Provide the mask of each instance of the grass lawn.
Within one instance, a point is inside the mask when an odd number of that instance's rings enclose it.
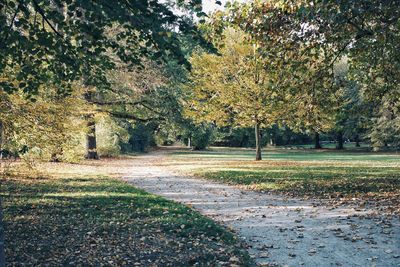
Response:
[[[263,152],[263,161],[259,162],[254,161],[254,149],[213,148],[208,151],[191,152],[187,151],[180,151],[171,155],[169,164],[181,166],[187,172],[209,179],[243,186],[250,189],[264,191],[272,191],[297,197],[351,200],[356,201],[365,200],[381,206],[387,211],[400,213],[400,154],[392,153],[381,153],[360,151],[312,150],[302,150],[271,149]]]
[[[250,265],[249,258],[234,235],[224,228],[187,207],[137,189],[118,179],[96,174],[96,167],[64,164],[47,164],[47,173],[41,175],[20,170],[1,180],[1,196],[3,200],[5,227],[6,260],[10,266],[32,265],[57,266],[117,266],[189,266],[228,265],[233,264]],[[65,169],[68,173],[58,170],[59,166]],[[85,168],[91,170],[85,173]]]

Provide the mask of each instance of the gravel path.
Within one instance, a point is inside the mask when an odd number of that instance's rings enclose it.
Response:
[[[307,201],[296,199],[288,199],[280,195],[241,190],[233,186],[211,182],[206,180],[183,177],[158,164],[164,157],[163,153],[153,153],[148,155],[140,156],[135,160],[130,173],[125,179],[136,186],[145,190],[175,201],[191,205],[203,214],[231,228],[246,241],[250,255],[262,266],[380,266],[384,267],[395,266],[400,266],[400,223],[399,218],[388,219],[378,216],[373,217],[369,216],[369,211],[358,211],[351,207],[331,207],[320,201]]]

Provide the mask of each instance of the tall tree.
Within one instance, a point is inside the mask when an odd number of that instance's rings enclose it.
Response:
[[[260,45],[260,51],[267,63],[266,68],[278,78],[280,89],[285,90],[286,110],[285,115],[282,119],[286,125],[297,131],[315,135],[315,148],[320,148],[319,135],[332,127],[333,121],[333,108],[335,87],[333,87],[334,75],[332,68],[327,63],[332,58],[325,53],[322,38],[313,36],[305,23],[300,23],[299,13],[302,5],[302,1],[254,1],[246,4],[235,3],[231,5],[225,19],[227,21],[231,21],[252,36]]]
[[[251,41],[251,37],[234,28],[228,28],[223,33],[222,43],[219,55],[215,54],[200,53],[193,55],[190,61],[192,65],[191,82],[189,89],[189,98],[187,102],[187,114],[191,117],[203,121],[213,122],[220,126],[229,125],[234,125],[246,127],[254,127],[256,142],[256,160],[261,160],[261,142],[260,132],[262,127],[269,127],[276,123],[282,103],[281,92],[275,82],[275,77],[264,69],[265,62],[261,56],[256,43]]]
[[[399,142],[394,138],[397,134],[395,128],[399,129],[398,123],[400,114],[398,111],[400,95],[399,83],[400,71],[400,12],[398,1],[359,0],[361,1],[315,1],[312,5],[304,3],[300,22],[313,25],[312,33],[315,39],[324,39],[323,47],[325,54],[329,55],[330,61],[331,66],[344,56],[348,58],[349,66],[347,78],[349,83],[355,83],[359,89],[366,106],[371,105],[374,109],[373,118],[370,122],[373,126],[372,142],[378,145],[385,144],[385,141],[378,141],[379,136],[392,136],[386,140],[395,145]],[[384,127],[384,121],[391,127]]]

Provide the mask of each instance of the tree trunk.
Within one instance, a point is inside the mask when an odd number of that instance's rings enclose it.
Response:
[[[89,115],[87,119],[87,125],[88,129],[87,138],[87,151],[86,158],[89,159],[99,159],[99,157],[97,151],[96,133],[95,122],[93,115]]]
[[[189,137],[188,140],[188,148],[191,148],[191,137]]]
[[[318,132],[315,132],[315,141],[314,148],[317,149],[321,149],[322,147],[320,143],[320,136]]]
[[[260,128],[260,124],[257,122],[255,126],[255,133],[256,149],[256,160],[262,160],[261,149],[261,139]]]
[[[270,135],[269,144],[271,146],[276,146],[276,143],[273,135],[272,134]]]
[[[359,135],[356,135],[355,138],[355,144],[356,142],[355,146],[357,147],[360,147],[360,144]]]
[[[341,150],[344,148],[343,143],[344,139],[343,141],[343,135],[342,131],[339,131],[337,134],[337,144],[336,149]]]
[[[289,145],[291,142],[292,137],[289,135],[285,143],[285,145]]]
[[[3,123],[4,122],[0,121],[0,154],[2,149],[3,149],[4,137],[3,132],[4,134],[4,128]]]
[[[6,266],[5,261],[5,250],[4,239],[5,235],[4,230],[3,216],[2,201],[1,196],[0,198],[0,267],[4,267]]]
[[[4,243],[5,235],[4,230],[5,232],[3,220],[3,214],[2,199],[0,196],[0,267],[4,267],[6,266],[5,259],[5,247]],[[3,145],[5,140],[4,139],[4,126],[2,121],[0,121],[0,172],[2,165],[1,167],[2,161],[1,163],[3,152]]]

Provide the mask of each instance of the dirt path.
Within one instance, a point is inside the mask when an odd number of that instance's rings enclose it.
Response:
[[[138,157],[131,169],[131,173],[125,179],[136,186],[175,201],[191,205],[202,213],[226,225],[235,231],[247,242],[249,252],[255,259],[258,264],[268,266],[400,266],[400,224],[399,219],[369,218],[367,211],[358,211],[350,207],[330,207],[319,201],[306,201],[295,199],[288,199],[278,195],[245,191],[232,186],[211,182],[206,180],[183,177],[158,164],[163,161],[164,153],[154,153]]]

